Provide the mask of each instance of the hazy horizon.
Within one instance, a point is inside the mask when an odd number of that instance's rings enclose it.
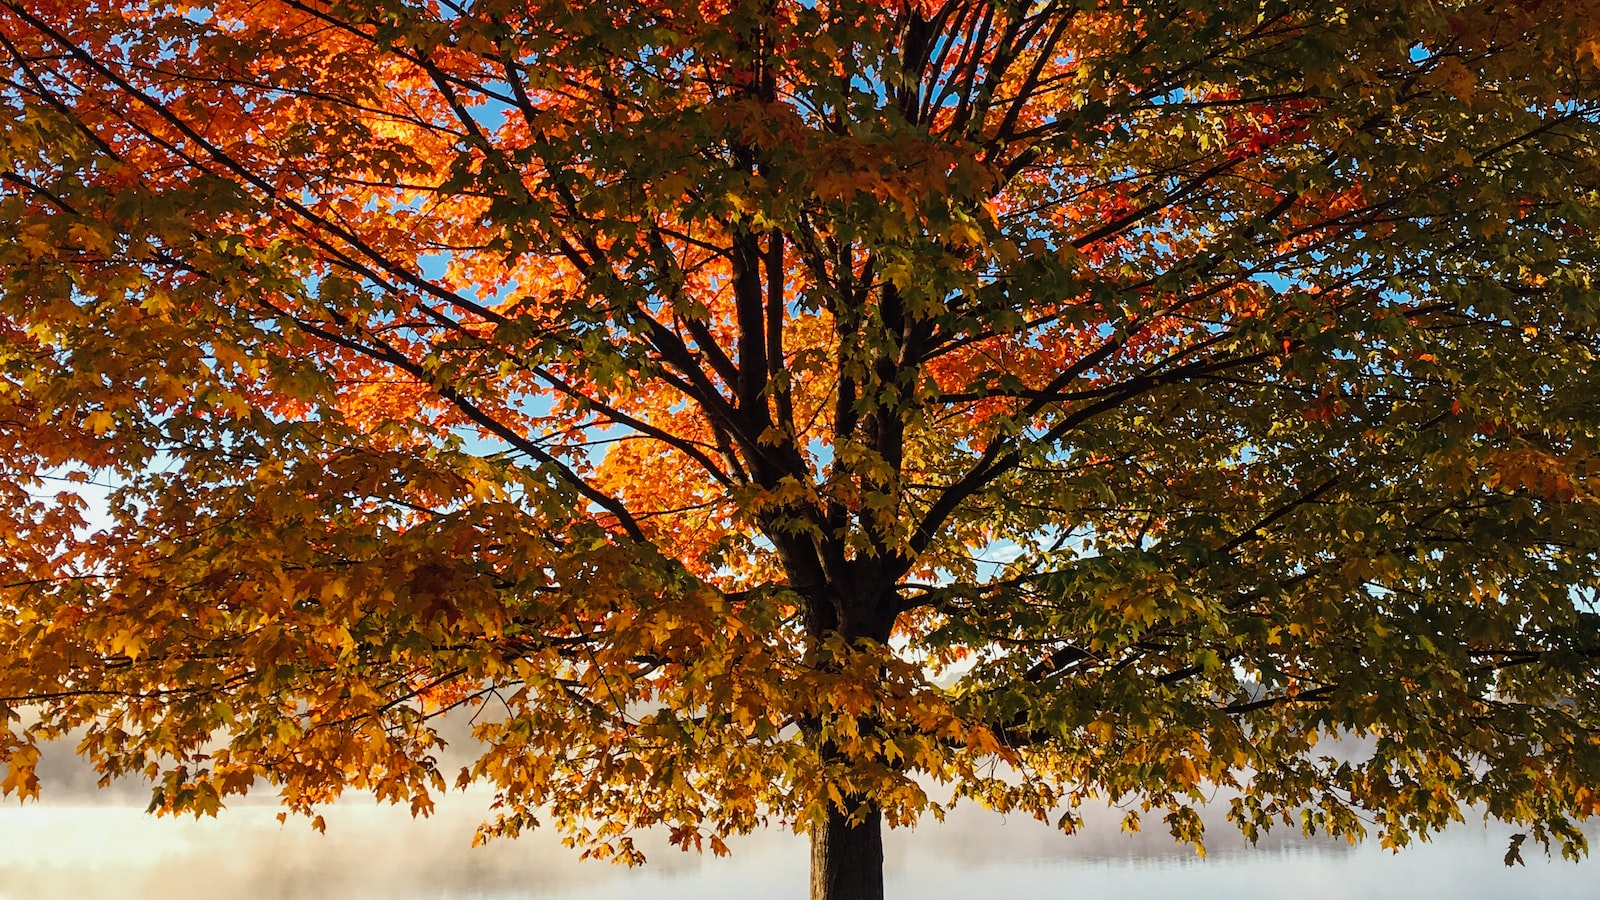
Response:
[[[471,849],[473,826],[487,814],[492,792],[482,788],[444,795],[433,818],[413,821],[408,812],[354,793],[324,811],[328,833],[319,835],[301,818],[279,825],[270,791],[253,795],[212,819],[158,819],[143,813],[149,789],[134,781],[95,790],[93,773],[57,745],[42,760],[43,801],[0,807],[0,900],[64,897],[181,900],[222,897],[275,898],[586,898],[803,898],[806,893],[806,839],[776,828],[731,841],[731,858],[683,854],[656,832],[639,838],[650,862],[633,871],[602,862],[580,862],[551,829]],[[1116,810],[1088,810],[1086,827],[1072,836],[1015,814],[1008,819],[973,806],[958,808],[943,825],[928,819],[914,830],[890,830],[886,840],[886,879],[889,898],[988,896],[999,890],[1037,897],[1077,897],[1114,889],[1121,897],[1168,897],[1179,891],[1192,900],[1296,897],[1309,898],[1450,896],[1462,900],[1501,900],[1509,893],[1556,899],[1593,897],[1600,863],[1547,860],[1538,846],[1524,845],[1527,866],[1508,870],[1501,861],[1512,827],[1480,825],[1476,816],[1432,842],[1392,855],[1371,840],[1357,847],[1279,827],[1252,848],[1222,817],[1226,807],[1207,809],[1209,857],[1200,861],[1190,847],[1174,843],[1156,814],[1136,836],[1121,833]]]

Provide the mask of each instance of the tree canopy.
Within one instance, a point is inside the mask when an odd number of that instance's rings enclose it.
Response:
[[[724,852],[724,836],[774,824],[810,831],[816,900],[881,896],[880,822],[903,826],[963,799],[1077,826],[1084,801],[1127,797],[1183,840],[1201,840],[1197,805],[1222,787],[1248,836],[1277,824],[1404,844],[1477,808],[1575,854],[1600,803],[1600,474],[1600,295],[1600,7],[1589,0],[1361,0],[1343,5],[1267,0],[648,0],[0,0],[0,749],[6,794],[36,795],[38,742],[68,734],[105,776],[152,778],[156,811],[204,814],[265,785],[306,815],[351,787],[425,811],[449,785],[488,782],[498,791],[484,837],[552,822],[589,853],[635,860],[634,829],[665,825],[679,844]],[[441,772],[437,716],[476,707],[474,763]],[[1361,754],[1324,754],[1318,739],[1362,736]]]

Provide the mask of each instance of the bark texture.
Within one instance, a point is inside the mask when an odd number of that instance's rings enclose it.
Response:
[[[862,821],[851,824],[848,815],[835,808],[830,808],[827,824],[811,833],[810,900],[882,900],[884,895],[883,872],[882,815],[874,808]],[[849,797],[849,806],[859,803],[861,798]]]

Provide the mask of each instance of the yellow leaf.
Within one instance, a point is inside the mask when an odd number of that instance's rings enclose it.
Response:
[[[35,773],[40,753],[36,746],[24,745],[13,750],[7,759],[7,775],[0,783],[0,796],[9,796],[14,792],[22,799],[37,798],[39,790],[39,781]]]
[[[84,418],[84,425],[96,436],[102,436],[111,430],[115,423],[113,415],[109,411],[99,410],[91,413]]]
[[[23,227],[18,235],[18,241],[31,259],[46,258],[56,259],[60,253],[48,224],[36,223]]]
[[[68,234],[71,241],[84,249],[104,255],[110,253],[112,245],[99,228],[83,223],[75,223],[69,227]]]

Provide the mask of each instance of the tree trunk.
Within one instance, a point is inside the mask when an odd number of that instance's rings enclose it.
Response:
[[[830,805],[828,819],[825,825],[811,832],[810,900],[883,900],[883,851],[880,812],[874,807],[861,822],[851,825],[848,814]],[[847,806],[856,806],[862,798],[848,797]]]
[[[847,793],[842,804],[827,803],[827,820],[811,830],[810,900],[884,900],[883,870],[882,813],[871,797]],[[805,592],[807,628],[820,641],[837,634],[853,645],[864,639],[886,645],[896,616],[897,596],[892,590],[866,588],[880,579],[862,575],[863,564],[851,564],[858,577],[850,583],[827,585]],[[862,761],[845,759],[833,744],[820,738],[822,722],[818,719],[800,727],[821,744],[816,747],[823,762],[857,765]],[[857,717],[856,728],[864,734],[875,729],[873,716]],[[837,660],[828,659],[820,663],[824,670],[839,671]],[[852,823],[850,813],[864,807],[868,810],[862,820]],[[823,715],[843,715],[839,709]]]

